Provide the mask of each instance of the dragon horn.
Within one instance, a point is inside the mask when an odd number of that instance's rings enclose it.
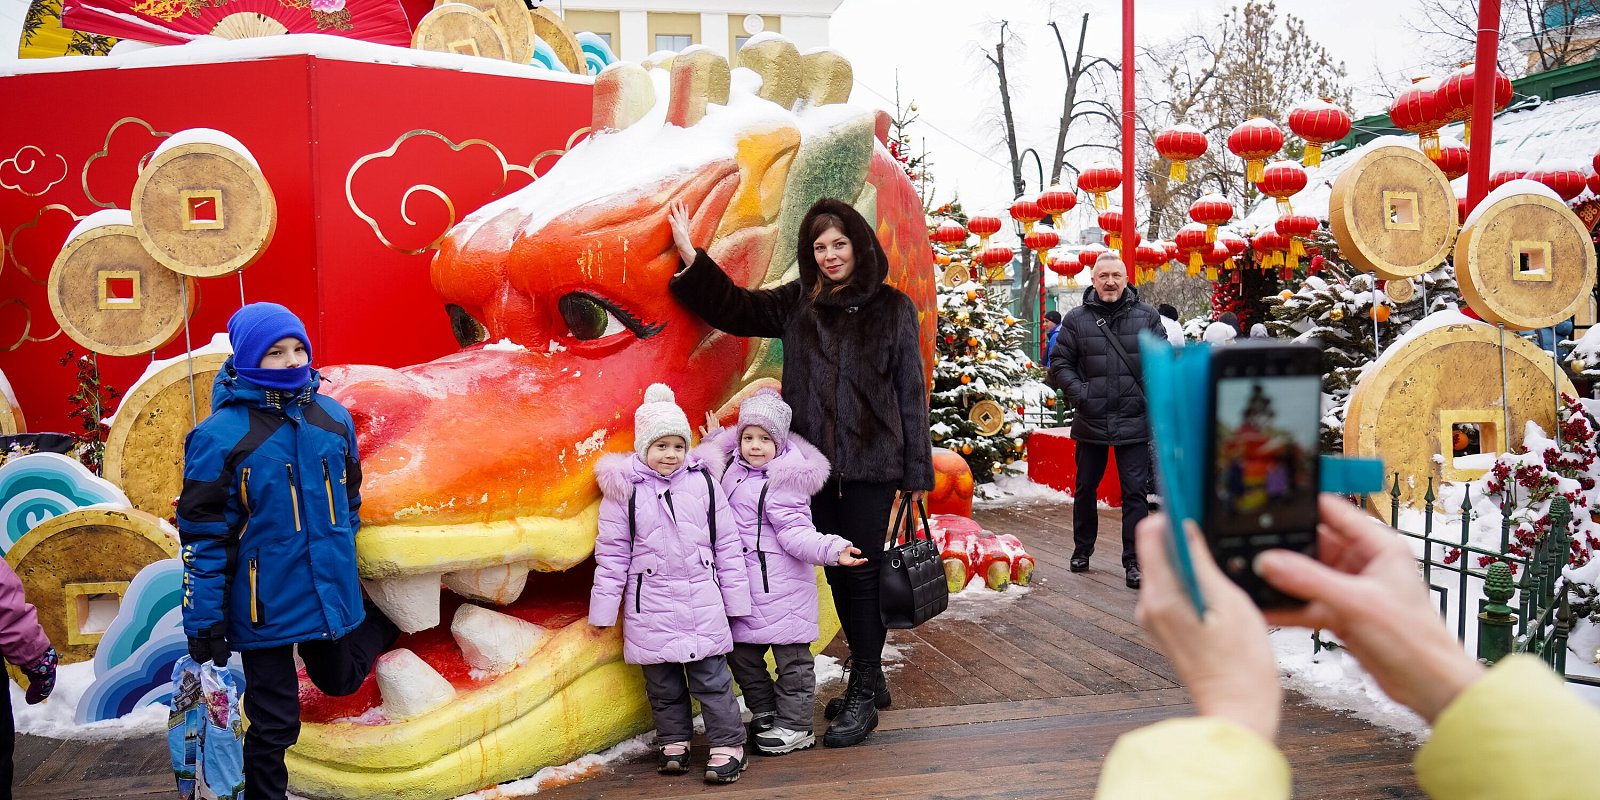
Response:
[[[730,70],[726,59],[707,48],[695,46],[681,53],[674,59],[671,71],[671,86],[667,122],[682,128],[692,127],[704,118],[708,104],[726,105],[730,91]]]
[[[813,106],[847,103],[853,86],[853,69],[849,61],[836,51],[823,48],[810,51],[802,55],[803,74],[801,96]]]
[[[799,53],[796,47],[788,40],[773,38],[747,45],[739,51],[739,66],[753,70],[761,76],[762,82],[759,96],[785,109],[792,109],[800,95],[803,72]]]
[[[646,115],[656,102],[654,85],[646,69],[634,63],[620,62],[605,68],[595,79],[593,94],[592,129],[597,131],[606,129],[621,130],[637,122]]]

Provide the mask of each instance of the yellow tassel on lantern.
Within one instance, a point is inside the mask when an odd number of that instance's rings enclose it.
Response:
[[[1225,260],[1223,267],[1226,269],[1231,270],[1236,269],[1236,265],[1233,258],[1229,258]]]
[[[1111,250],[1120,250],[1122,240],[1119,233],[1112,232],[1108,232],[1108,245]]]
[[[1094,206],[1098,211],[1103,211],[1109,209],[1109,201],[1106,193],[1093,193]]]
[[[1287,258],[1285,269],[1290,272],[1298,269],[1300,255],[1291,251]]]
[[[1303,154],[1302,165],[1308,167],[1313,167],[1320,166],[1321,162],[1322,148],[1321,144],[1315,143],[1307,143]]]
[[[1280,216],[1292,215],[1293,211],[1291,203],[1288,197],[1277,198],[1277,206]]]
[[[1420,135],[1420,143],[1422,151],[1432,160],[1436,160],[1440,158],[1442,152],[1442,148],[1438,133],[1438,131],[1433,132]],[[1464,141],[1466,137],[1464,134]]]
[[[1188,261],[1188,273],[1191,277],[1197,275],[1203,264],[1202,257],[1198,250],[1191,252]]]
[[[1264,160],[1253,160],[1247,160],[1247,180],[1251,183],[1257,183],[1263,180],[1264,176]]]
[[[1216,234],[1217,226],[1208,224],[1205,231],[1205,243],[1214,243],[1216,240]]]
[[[1208,281],[1214,282],[1218,280],[1218,269],[1214,266],[1208,266],[1205,271],[1205,276]]]
[[[1464,145],[1470,145],[1470,139],[1472,123],[1470,119],[1468,119],[1463,121],[1463,133],[1462,140]]]
[[[1177,182],[1185,182],[1187,179],[1187,162],[1183,161],[1173,160],[1169,172],[1169,180]]]
[[[1302,241],[1297,238],[1291,238],[1290,249],[1289,251],[1291,259],[1297,260],[1306,254]]]

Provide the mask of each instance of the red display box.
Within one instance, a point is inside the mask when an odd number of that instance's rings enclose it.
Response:
[[[1032,481],[1069,493],[1075,492],[1076,476],[1076,443],[1071,437],[1070,426],[1035,430],[1029,436],[1026,443],[1028,474]],[[1098,499],[1120,509],[1121,489],[1117,471],[1114,450],[1108,454],[1107,470],[1099,485],[1097,493]]]
[[[60,363],[67,351],[87,352],[61,332],[51,313],[44,285],[50,268],[77,219],[104,208],[127,209],[139,168],[167,134],[195,127],[215,128],[239,140],[256,159],[275,197],[279,217],[274,238],[261,259],[239,275],[204,279],[188,338],[197,348],[218,332],[243,301],[278,301],[298,312],[309,326],[317,364],[368,363],[395,367],[424,362],[458,349],[446,310],[429,281],[432,246],[451,224],[488,201],[525,186],[553,165],[590,123],[592,87],[588,79],[529,70],[524,77],[293,54],[246,61],[119,69],[103,67],[0,77],[0,107],[11,109],[0,125],[0,363],[15,390],[31,431],[67,431],[76,378],[74,365]],[[151,362],[150,356],[97,358],[105,383],[125,390]],[[165,358],[184,353],[183,334],[152,355]]]

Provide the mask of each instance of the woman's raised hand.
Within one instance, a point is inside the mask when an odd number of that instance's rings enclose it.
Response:
[[[682,201],[674,202],[669,212],[669,221],[675,245],[686,269],[697,258],[696,249],[691,240],[690,234],[689,215],[686,207]]]

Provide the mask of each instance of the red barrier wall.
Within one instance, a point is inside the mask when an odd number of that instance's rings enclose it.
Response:
[[[1026,443],[1028,474],[1032,481],[1069,493],[1074,491],[1076,479],[1076,466],[1075,459],[1076,443],[1070,436],[1070,427],[1039,429],[1030,434]],[[1108,455],[1108,465],[1098,489],[1098,499],[1114,507],[1121,507],[1121,490],[1117,475],[1115,453]]]

